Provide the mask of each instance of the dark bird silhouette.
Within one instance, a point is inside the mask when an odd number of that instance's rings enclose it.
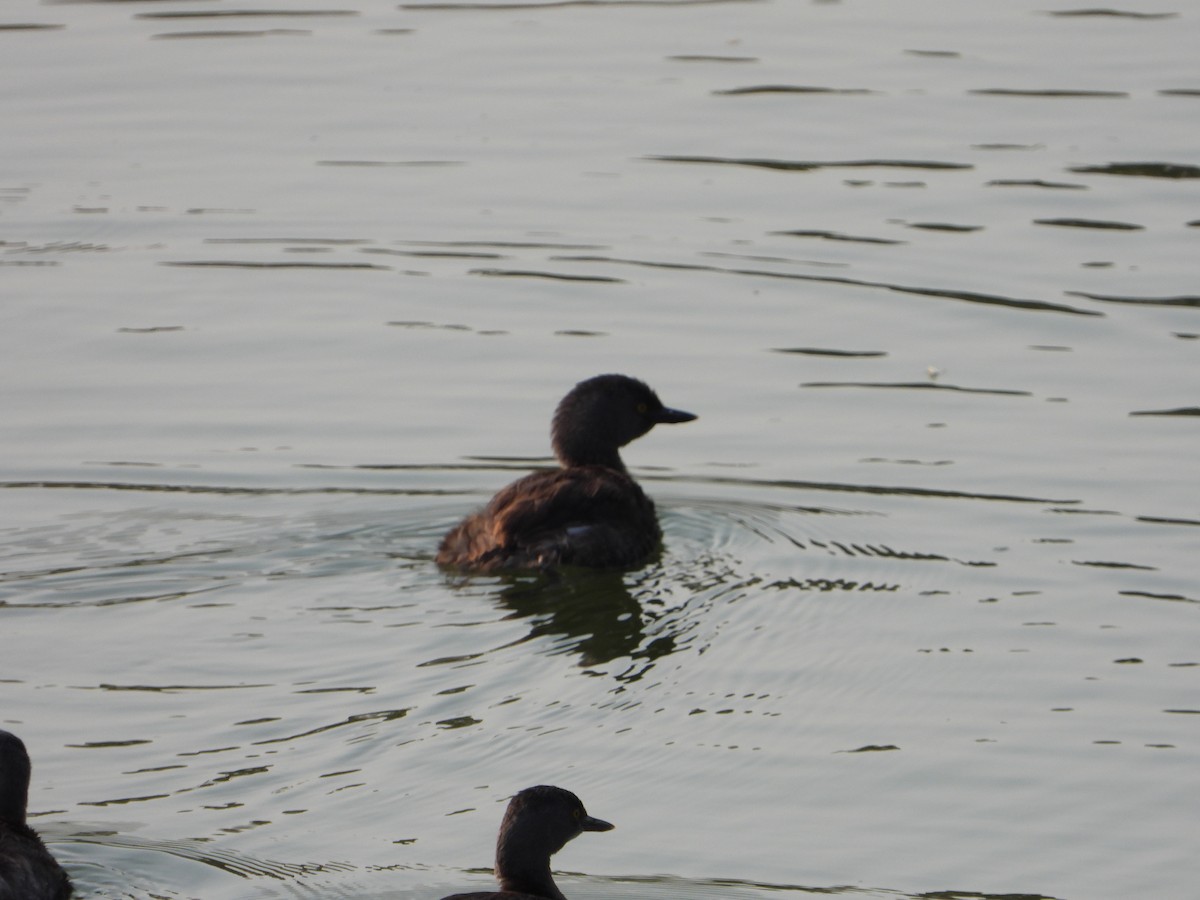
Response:
[[[664,406],[654,391],[641,381],[624,375],[599,375],[579,383],[559,403],[551,425],[552,446],[561,468],[535,472],[510,484],[495,495],[484,509],[467,517],[444,536],[437,555],[439,565],[480,572],[519,569],[551,569],[565,564],[601,568],[632,566],[653,554],[662,537],[653,503],[626,470],[618,450],[659,424],[689,422],[697,416]]]
[[[26,822],[28,795],[31,773],[31,763],[23,741],[9,732],[0,729],[0,900],[65,900],[72,895],[72,884],[67,874],[46,848],[38,835]]]
[[[500,827],[496,850],[495,871],[501,890],[455,894],[442,900],[567,900],[554,882],[550,869],[550,857],[583,831],[607,831],[615,828],[611,823],[588,816],[581,802],[573,793],[561,788],[543,785],[527,788],[514,796],[508,806]]]

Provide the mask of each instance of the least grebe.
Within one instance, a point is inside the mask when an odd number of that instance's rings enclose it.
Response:
[[[618,450],[658,424],[694,421],[696,415],[665,407],[653,390],[641,381],[621,374],[600,375],[579,383],[559,402],[551,426],[552,446],[561,468],[532,473],[500,490],[484,509],[466,518],[445,535],[436,558],[439,564],[474,571],[513,569],[546,569],[567,565],[607,568],[634,565],[652,554],[662,538],[653,503],[625,469]]]
[[[0,729],[0,900],[64,900],[72,895],[72,886],[68,875],[46,848],[38,834],[26,824],[28,795],[31,773],[31,764],[24,742],[9,732]]]
[[[541,785],[522,790],[511,799],[500,827],[496,851],[495,874],[502,890],[498,892],[475,892],[450,895],[442,900],[567,900],[553,881],[550,869],[550,857],[583,831],[607,831],[615,828],[612,824],[588,815],[581,802],[573,793],[558,787]]]

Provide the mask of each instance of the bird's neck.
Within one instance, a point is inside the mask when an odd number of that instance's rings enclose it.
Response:
[[[552,900],[567,900],[553,881],[548,858],[535,862],[527,860],[518,860],[501,850],[497,855],[496,874],[500,884],[501,890],[534,895]]]
[[[556,434],[553,438],[553,450],[561,465],[566,468],[579,466],[596,465],[622,472],[626,471],[616,446],[597,446],[569,435]]]
[[[0,822],[12,826],[26,826],[27,789],[19,789],[14,783],[0,788]]]

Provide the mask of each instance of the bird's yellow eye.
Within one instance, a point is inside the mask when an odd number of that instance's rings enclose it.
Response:
[[[645,402],[637,404],[636,410],[640,414],[645,414],[648,410],[648,406]]]
[[[573,811],[574,818],[578,820],[582,817],[582,810],[577,807]]]

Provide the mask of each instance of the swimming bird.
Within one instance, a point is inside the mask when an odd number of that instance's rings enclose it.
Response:
[[[502,890],[498,892],[473,892],[450,895],[442,900],[567,900],[554,882],[550,869],[550,857],[583,831],[607,831],[615,828],[612,824],[588,815],[581,802],[573,793],[558,787],[541,785],[523,789],[511,799],[501,824],[497,841],[495,874]]]
[[[31,773],[31,764],[24,742],[8,731],[0,730],[0,900],[65,900],[72,895],[72,885],[68,875],[46,848],[38,834],[26,824],[28,795]]]
[[[436,558],[440,565],[478,572],[518,569],[550,569],[562,565],[608,568],[634,565],[651,555],[662,538],[653,503],[625,468],[618,450],[659,424],[683,423],[697,418],[694,414],[665,407],[653,390],[643,382],[625,375],[605,374],[580,382],[561,400],[554,414],[551,428],[552,448],[561,467],[529,474],[499,491],[484,509],[467,517],[444,536]]]

